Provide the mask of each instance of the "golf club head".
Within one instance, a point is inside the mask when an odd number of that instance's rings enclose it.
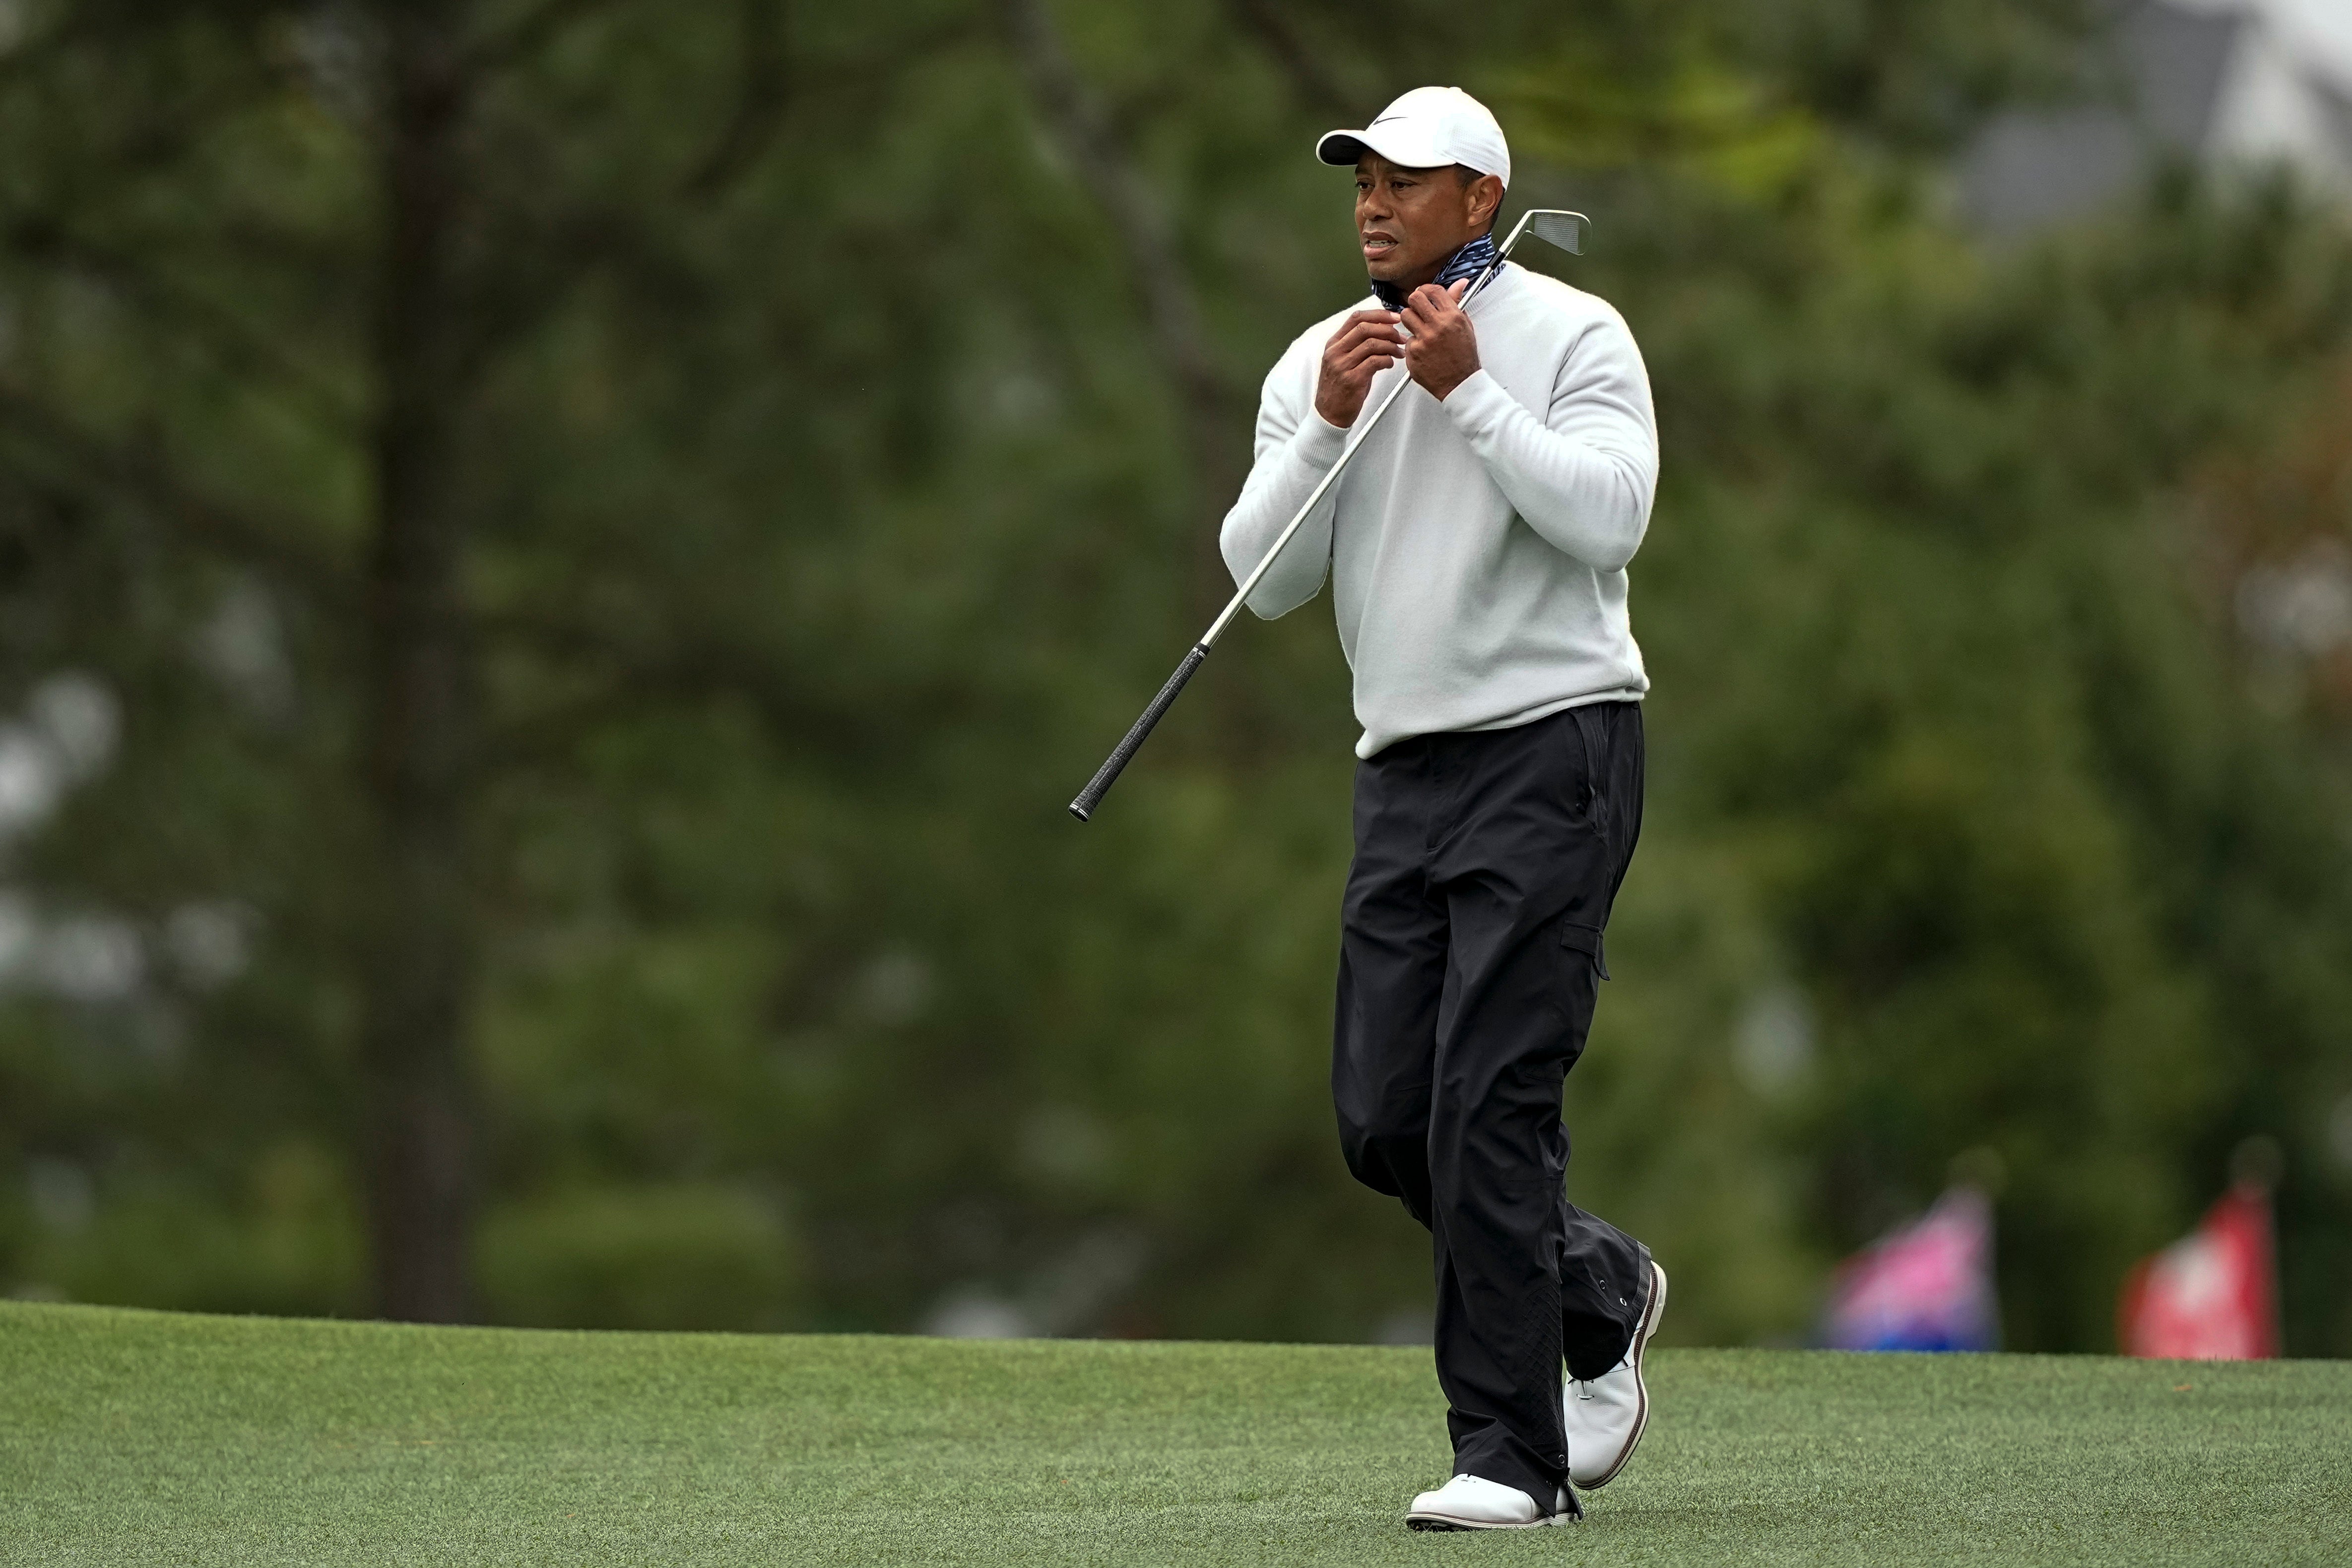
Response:
[[[1518,232],[1529,234],[1549,245],[1573,255],[1580,255],[1582,235],[1590,221],[1583,214],[1558,209],[1531,209],[1524,214],[1518,226]]]

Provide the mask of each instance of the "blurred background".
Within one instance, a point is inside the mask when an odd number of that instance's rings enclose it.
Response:
[[[2286,1353],[2352,1354],[2352,23],[2331,0],[0,0],[0,1290],[28,1299],[551,1325],[1414,1341],[1428,1330],[1426,1239],[1395,1207],[1351,1186],[1333,1146],[1325,1065],[1355,728],[1327,602],[1233,634],[1090,827],[1062,809],[1228,591],[1213,536],[1244,472],[1258,380],[1294,333],[1361,293],[1346,173],[1314,162],[1311,140],[1422,82],[1460,83],[1497,110],[1518,159],[1510,201],[1591,213],[1590,256],[1535,259],[1622,308],[1657,387],[1665,473],[1633,601],[1653,675],[1651,796],[1591,1048],[1569,1084],[1572,1197],[1644,1236],[1674,1271],[1680,1343],[1803,1343],[1840,1258],[1924,1210],[1955,1176],[1992,1196],[2000,1342],[2011,1349],[2111,1351],[2126,1271],[2196,1220],[2249,1146],[2274,1184]]]

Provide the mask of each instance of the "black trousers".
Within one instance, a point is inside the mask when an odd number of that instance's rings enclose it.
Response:
[[[1628,1350],[1648,1284],[1648,1251],[1636,1240],[1565,1201],[1569,1138],[1560,1116],[1564,1077],[1584,1048],[1605,966],[1601,935],[1639,833],[1643,777],[1643,727],[1638,703],[1579,706],[1513,729],[1429,735],[1395,743],[1359,766],[1354,790],[1355,856],[1346,888],[1334,1051],[1334,1095],[1343,1151],[1354,1176],[1396,1198],[1432,1232],[1436,1283],[1435,1361],[1449,1408],[1455,1470],[1525,1490],[1547,1506],[1567,1479],[1560,1373],[1591,1379],[1613,1367]]]

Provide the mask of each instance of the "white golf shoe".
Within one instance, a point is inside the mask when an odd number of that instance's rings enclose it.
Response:
[[[1564,1393],[1564,1423],[1569,1448],[1570,1483],[1591,1490],[1604,1487],[1620,1473],[1632,1456],[1645,1429],[1650,1408],[1642,1368],[1646,1344],[1657,1328],[1668,1290],[1664,1270],[1652,1260],[1650,1288],[1640,1322],[1625,1357],[1612,1370],[1591,1381],[1568,1380]]]
[[[1545,1513],[1531,1495],[1518,1489],[1465,1473],[1455,1475],[1444,1487],[1415,1496],[1405,1522],[1415,1531],[1502,1530],[1535,1528],[1571,1523],[1582,1513],[1571,1490],[1560,1488],[1552,1511]]]

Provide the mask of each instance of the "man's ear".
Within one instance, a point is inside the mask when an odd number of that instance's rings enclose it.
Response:
[[[1482,174],[1471,185],[1471,209],[1468,215],[1473,227],[1490,227],[1498,211],[1504,193],[1504,186],[1499,177],[1492,174]]]

